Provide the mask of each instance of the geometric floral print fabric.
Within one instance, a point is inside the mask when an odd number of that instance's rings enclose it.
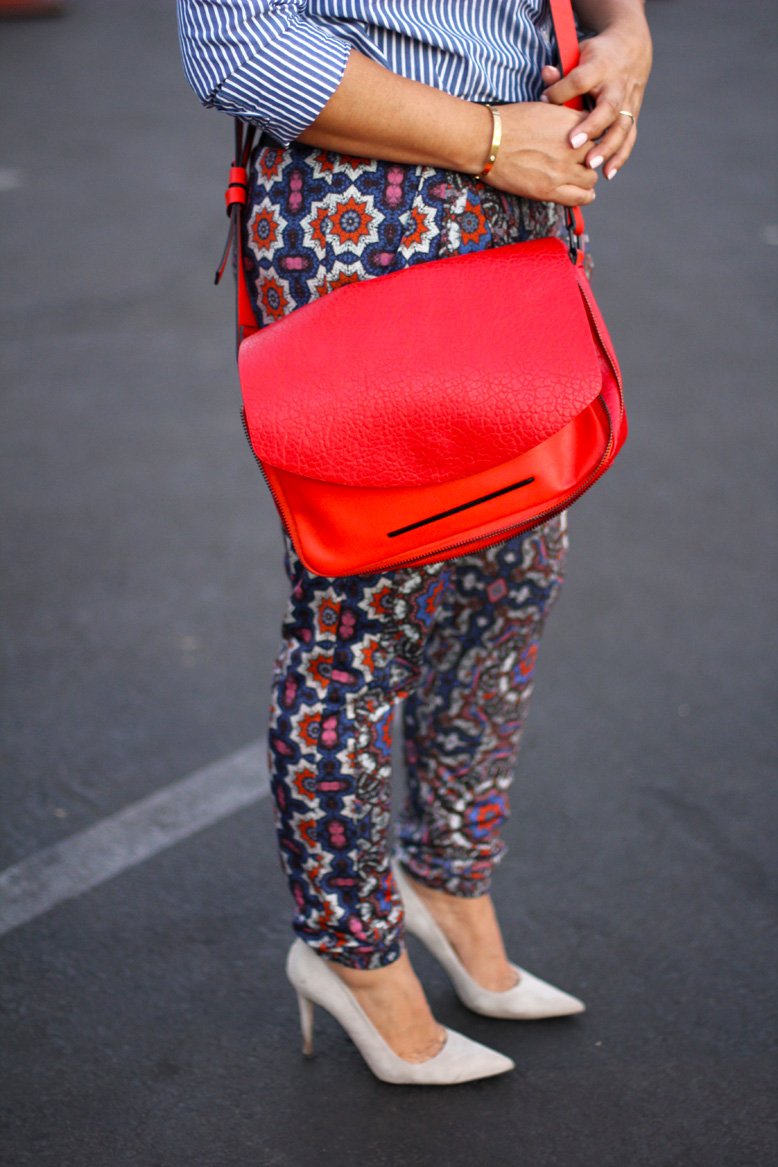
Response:
[[[395,960],[403,949],[402,907],[390,869],[391,732],[395,702],[403,698],[408,787],[395,845],[402,862],[418,880],[460,896],[484,894],[503,848],[498,831],[508,812],[508,794],[529,699],[539,637],[561,583],[566,547],[566,517],[559,516],[543,527],[505,543],[447,562],[336,580],[314,576],[304,568],[287,539],[287,568],[292,586],[274,676],[268,741],[280,856],[295,901],[295,931],[326,956],[356,968],[376,968]],[[265,326],[341,285],[437,258],[560,232],[559,208],[503,194],[458,173],[349,157],[294,144],[290,148],[262,147],[253,154],[243,240],[247,282],[258,321]]]
[[[562,232],[564,218],[555,204],[534,202],[505,194],[456,172],[355,158],[298,145],[287,148],[263,147],[252,158],[248,207],[244,222],[244,252],[248,282],[260,324],[272,324],[290,311],[346,283],[377,276],[421,262]]]
[[[310,575],[288,545],[288,568],[292,585],[274,677],[269,733],[269,756],[281,858],[295,902],[295,930],[322,953],[353,967],[374,968],[393,961],[402,951],[402,910],[389,865],[391,736],[394,702],[405,697],[405,740],[408,789],[399,827],[398,850],[403,862],[417,879],[455,894],[469,896],[488,892],[491,873],[503,850],[498,831],[509,810],[508,795],[531,691],[538,641],[561,582],[566,546],[564,518],[556,518],[544,527],[471,556],[414,569],[335,580]]]

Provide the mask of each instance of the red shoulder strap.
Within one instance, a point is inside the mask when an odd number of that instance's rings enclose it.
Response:
[[[575,19],[572,7],[571,0],[549,0],[560,59],[560,65],[563,75],[567,75],[578,63],[579,57],[579,47]],[[582,101],[578,98],[566,103],[572,108],[582,109]]]
[[[576,25],[571,0],[549,0],[560,59],[560,66],[563,76],[568,74],[578,63],[580,55]],[[584,223],[580,207],[566,208],[566,216],[569,232],[577,237],[579,246],[575,249],[577,262],[582,264],[583,256],[583,245]],[[565,103],[568,107],[578,110],[584,109],[581,97],[576,97]]]
[[[225,246],[215,278],[215,283],[220,283],[231,249],[234,257],[236,281],[236,349],[242,340],[258,330],[258,324],[253,311],[246,281],[242,245],[241,217],[248,198],[248,167],[256,132],[256,127],[246,124],[244,137],[244,123],[235,118],[235,156],[230,167],[228,184],[225,194],[226,210],[231,222]]]

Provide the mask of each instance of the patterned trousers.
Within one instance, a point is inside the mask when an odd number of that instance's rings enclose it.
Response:
[[[327,957],[356,968],[376,968],[394,961],[402,950],[402,908],[389,864],[391,733],[395,703],[403,698],[407,790],[395,849],[413,877],[460,897],[484,894],[504,847],[499,838],[530,694],[538,640],[561,583],[566,547],[564,515],[528,534],[454,561],[336,580],[313,576],[304,568],[287,539],[287,568],[292,588],[275,669],[269,733],[269,754],[281,859],[295,902],[295,931]],[[244,238],[248,282],[258,319],[265,325],[338,286],[431,259],[554,233],[560,228],[556,207],[504,195],[458,173],[354,158],[295,145],[284,150],[264,146],[254,154]]]

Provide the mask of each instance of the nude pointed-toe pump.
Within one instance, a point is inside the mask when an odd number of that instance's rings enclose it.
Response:
[[[447,972],[462,1003],[475,1012],[485,1016],[502,1019],[530,1020],[564,1016],[579,1013],[586,1009],[583,1002],[543,981],[517,966],[513,965],[519,979],[515,986],[502,992],[489,991],[481,987],[468,973],[448,939],[414,889],[399,862],[394,862],[393,871],[404,906],[406,931],[420,940]]]
[[[298,938],[291,946],[287,959],[286,973],[298,996],[304,1053],[310,1057],[313,1052],[313,1023],[314,1003],[323,1007],[342,1025],[374,1074],[382,1081],[395,1084],[436,1085],[456,1084],[497,1075],[515,1068],[512,1059],[446,1028],[446,1040],[441,1050],[433,1057],[421,1063],[410,1063],[399,1057],[384,1040],[368,1018],[351,991],[326,960]]]

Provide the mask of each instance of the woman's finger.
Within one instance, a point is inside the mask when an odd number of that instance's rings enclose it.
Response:
[[[594,169],[583,164],[583,159],[580,164],[576,165],[567,172],[569,175],[569,182],[565,184],[579,186],[586,190],[595,187],[598,177]]]
[[[634,147],[637,135],[637,127],[633,125],[626,138],[622,146],[606,165],[603,172],[608,180],[613,179],[629,157]]]
[[[544,95],[552,104],[563,104],[575,97],[590,93],[604,82],[604,70],[593,62],[580,63],[564,77],[548,85]]]
[[[606,166],[622,147],[632,128],[632,122],[627,118],[621,115],[607,132],[589,151],[586,158],[586,163],[591,169],[596,169],[605,164]]]
[[[623,85],[606,87],[596,95],[596,103],[594,109],[582,119],[569,136],[570,143],[576,149],[587,140],[594,142],[601,138],[610,128],[620,121],[628,121],[618,113],[624,106],[625,97]]]
[[[555,192],[553,201],[566,206],[586,206],[593,202],[596,196],[594,189],[588,189],[569,184],[558,187]]]

